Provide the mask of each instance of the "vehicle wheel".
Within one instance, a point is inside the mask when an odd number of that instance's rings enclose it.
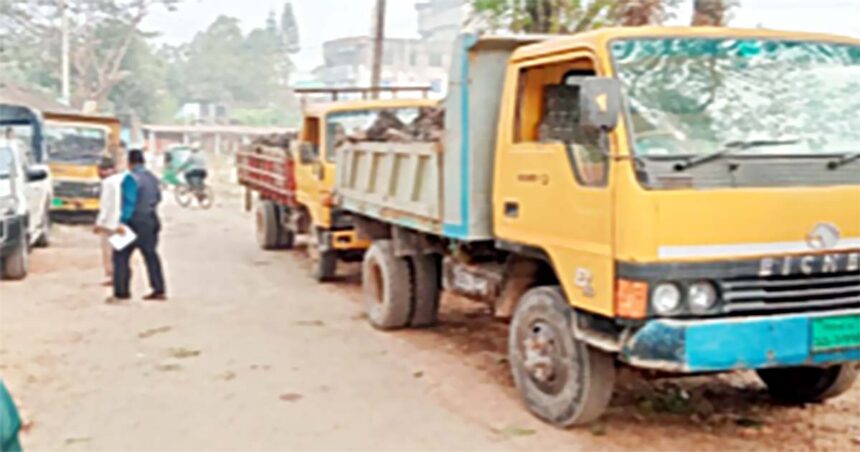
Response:
[[[35,247],[42,248],[46,248],[50,246],[50,235],[52,223],[51,221],[50,210],[46,208],[43,218],[42,226],[40,231],[40,235],[38,239],[35,243]]]
[[[858,376],[858,363],[847,363],[826,367],[810,367],[770,368],[757,370],[758,377],[763,381],[774,398],[791,403],[800,403],[821,402],[827,399],[835,397],[845,392],[852,387]]]
[[[22,280],[27,276],[28,270],[28,245],[25,237],[22,237],[20,242],[14,251],[0,262],[0,276],[8,280]]]
[[[616,372],[614,356],[590,347],[573,337],[571,325],[575,314],[558,286],[534,288],[526,292],[520,300],[509,328],[508,352],[511,369],[516,385],[527,408],[540,419],[560,427],[585,424],[601,416],[609,404],[613,390]]]
[[[264,250],[273,250],[278,248],[279,233],[280,227],[278,217],[277,207],[273,202],[264,200],[258,203],[255,216],[256,233],[258,245]]]
[[[365,255],[362,267],[362,285],[367,315],[370,322],[375,328],[386,330],[407,327],[412,311],[413,303],[409,262],[405,259],[396,257],[393,252],[393,246],[390,240],[379,240],[374,242]]]
[[[211,187],[203,187],[203,189],[198,196],[198,202],[201,207],[206,210],[210,209],[213,205],[214,201],[214,192]]]
[[[179,205],[183,207],[187,207],[191,204],[192,200],[192,194],[189,187],[185,185],[180,185],[175,188],[174,196],[176,200]]]
[[[295,233],[289,229],[284,225],[280,222],[278,230],[277,247],[279,249],[290,249],[294,248],[295,244]]]
[[[318,282],[327,282],[332,280],[336,276],[337,262],[338,260],[336,251],[332,250],[325,251],[314,253],[312,259],[313,263],[312,272],[312,277]]]
[[[410,321],[410,327],[425,327],[435,325],[437,321],[441,288],[440,281],[440,261],[438,255],[422,255],[409,258],[411,265],[413,280],[414,311]]]

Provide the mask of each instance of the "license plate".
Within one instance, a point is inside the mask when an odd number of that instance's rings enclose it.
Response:
[[[812,351],[817,352],[830,351],[834,350],[860,347],[860,316],[847,316],[812,319]]]
[[[53,198],[51,203],[53,207],[61,207],[66,203],[61,199],[57,198]]]

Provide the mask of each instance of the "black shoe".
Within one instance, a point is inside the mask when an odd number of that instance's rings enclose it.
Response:
[[[167,301],[167,297],[166,294],[162,293],[153,293],[149,295],[148,295],[143,298],[144,301]]]

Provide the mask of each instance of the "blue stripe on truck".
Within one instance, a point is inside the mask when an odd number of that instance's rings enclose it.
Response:
[[[461,104],[460,109],[461,120],[460,129],[461,138],[460,161],[460,210],[461,224],[455,224],[447,223],[443,225],[443,236],[464,239],[469,236],[469,185],[470,181],[469,160],[470,138],[469,128],[470,124],[469,117],[470,107],[469,89],[470,83],[470,50],[478,41],[478,36],[473,34],[463,35],[461,60],[460,89]]]

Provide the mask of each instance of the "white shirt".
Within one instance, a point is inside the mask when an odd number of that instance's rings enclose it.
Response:
[[[122,172],[113,175],[103,180],[101,184],[100,204],[100,208],[96,223],[97,226],[110,230],[115,230],[120,226],[121,212],[121,186],[127,172]]]

